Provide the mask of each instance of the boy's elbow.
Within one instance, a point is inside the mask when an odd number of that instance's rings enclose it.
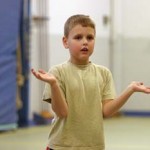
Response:
[[[57,110],[53,109],[56,115],[60,118],[67,118],[68,114],[68,109],[64,110]]]
[[[103,112],[103,117],[105,118],[109,118],[114,116],[119,113],[117,112],[117,110],[116,112]]]
[[[106,118],[112,117],[113,114],[107,111],[103,111],[103,117]]]
[[[110,116],[106,114],[103,114],[103,118],[109,118]]]
[[[67,111],[63,111],[63,112],[56,113],[59,118],[67,118],[68,114],[68,112]]]
[[[57,108],[55,108],[52,104],[52,108],[56,115],[60,118],[67,118],[68,114],[68,108],[63,109]]]

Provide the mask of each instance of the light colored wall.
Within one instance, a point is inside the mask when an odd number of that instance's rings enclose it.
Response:
[[[122,61],[122,78],[123,82],[122,83],[122,87],[124,87],[132,81],[140,81],[144,82],[145,85],[150,85],[150,66],[149,68],[150,60],[150,39],[146,38],[124,38],[123,40]],[[135,95],[131,97],[129,102],[122,108],[125,110],[144,111],[150,111],[150,96],[144,94],[138,93],[135,94]]]
[[[105,15],[109,14],[109,0],[93,0],[95,1],[89,0],[68,0],[63,1],[61,0],[50,0],[50,6],[49,10],[50,20],[50,32],[53,34],[63,34],[63,27],[65,22],[67,18],[74,14],[84,14],[89,15],[93,18],[96,23],[97,27],[97,34],[102,36],[107,35],[108,35],[108,31],[107,28],[104,27],[102,23],[102,16]]]
[[[136,38],[139,37],[150,38],[150,32],[148,32],[150,28],[150,8],[149,10],[150,1],[148,0],[132,0],[132,2],[129,0],[124,1],[122,0],[122,18],[123,16],[122,23],[123,28],[122,26],[123,35],[127,37],[132,37]]]
[[[116,5],[115,13],[116,11],[115,26],[116,24],[115,31],[115,42],[114,47],[115,45],[114,62],[114,70],[115,80],[117,84],[117,87],[119,87],[118,91],[120,92],[132,81],[143,81],[146,85],[150,85],[150,77],[149,79],[150,73],[149,65],[150,63],[150,43],[149,45],[150,39],[150,32],[148,32],[150,29],[150,16],[149,9],[150,1],[148,0],[134,0],[130,1],[130,0],[123,1],[116,0]],[[127,111],[150,111],[150,105],[149,96],[144,94],[136,93],[135,95],[131,97],[129,101],[123,106],[122,110]]]

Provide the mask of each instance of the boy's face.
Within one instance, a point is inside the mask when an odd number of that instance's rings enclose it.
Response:
[[[67,48],[68,48],[70,52],[70,59],[72,63],[77,64],[88,64],[89,62],[89,58],[93,52],[95,41],[95,30],[93,28],[89,27],[84,27],[80,25],[76,25],[69,33],[68,37],[63,37],[63,43],[66,49]]]

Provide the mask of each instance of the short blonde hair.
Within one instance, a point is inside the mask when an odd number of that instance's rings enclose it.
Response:
[[[68,37],[69,33],[73,27],[75,27],[77,25],[82,25],[84,27],[90,27],[94,29],[94,30],[96,34],[95,24],[93,20],[88,16],[87,15],[77,14],[79,15],[74,15],[68,18],[64,26],[64,36],[67,37]]]

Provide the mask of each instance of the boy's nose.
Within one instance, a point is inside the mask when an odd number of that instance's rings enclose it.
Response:
[[[83,38],[83,44],[87,44],[87,42],[88,42],[86,38]]]

